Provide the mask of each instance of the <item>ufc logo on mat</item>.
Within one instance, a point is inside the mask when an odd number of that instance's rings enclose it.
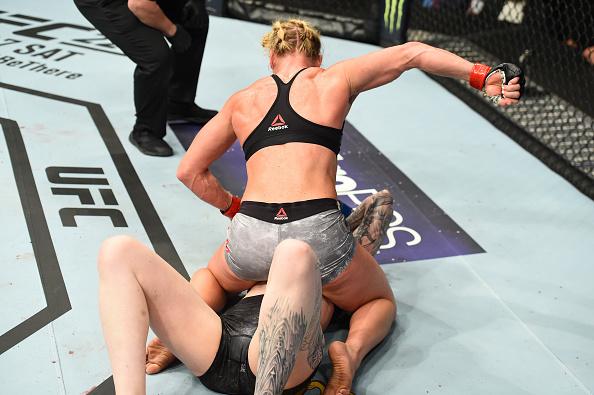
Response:
[[[121,211],[114,208],[105,208],[89,207],[97,205],[93,196],[91,188],[71,187],[51,187],[52,195],[65,195],[76,196],[83,207],[66,207],[59,210],[59,215],[63,226],[68,227],[77,227],[76,216],[101,216],[110,218],[114,227],[128,227],[127,223]],[[104,174],[103,169],[99,168],[81,167],[47,167],[46,172],[48,180],[53,184],[74,185],[72,184],[85,185],[93,185],[98,186],[92,190],[98,192],[104,205],[109,206],[116,206],[118,203],[112,190],[113,189],[98,187],[102,185],[110,185],[106,177],[89,177],[65,176],[64,174],[88,175],[89,174]]]

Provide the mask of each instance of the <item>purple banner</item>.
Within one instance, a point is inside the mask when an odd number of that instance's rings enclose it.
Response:
[[[371,194],[383,189],[389,190],[394,195],[394,217],[387,232],[387,236],[376,257],[380,264],[428,259],[485,252],[477,243],[355,128],[348,121],[345,125],[341,149],[339,157],[336,187],[339,199],[353,208]],[[224,187],[233,193],[241,196],[247,180],[244,155],[240,145],[236,142],[222,157],[211,165],[210,170],[219,180]],[[193,124],[176,124],[171,127],[186,150],[201,127]]]

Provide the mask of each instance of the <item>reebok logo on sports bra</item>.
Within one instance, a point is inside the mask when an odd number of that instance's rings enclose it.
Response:
[[[274,119],[271,125],[268,129],[268,131],[275,131],[285,129],[289,128],[288,127],[283,118],[279,113]]]
[[[337,154],[339,153],[342,134],[342,127],[339,129],[314,123],[303,117],[292,108],[289,101],[289,95],[291,87],[296,78],[304,69],[296,73],[288,83],[284,83],[277,75],[271,75],[278,89],[276,99],[260,123],[248,136],[244,142],[242,147],[244,151],[246,162],[256,152],[266,147],[285,144],[294,142],[314,144],[325,147]]]

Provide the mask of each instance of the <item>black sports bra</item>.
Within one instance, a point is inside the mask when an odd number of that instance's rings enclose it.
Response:
[[[271,75],[278,87],[277,97],[264,118],[247,138],[242,146],[246,161],[259,150],[268,146],[279,145],[291,142],[304,142],[323,146],[338,154],[340,150],[342,130],[317,124],[306,119],[298,114],[291,106],[289,102],[290,89],[295,79],[304,69],[302,69],[293,76],[289,82],[285,84],[277,75]]]

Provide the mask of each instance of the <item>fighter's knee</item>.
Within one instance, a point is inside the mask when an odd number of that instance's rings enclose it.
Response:
[[[141,9],[142,1],[138,0],[128,0],[127,4],[128,8],[131,12],[135,14],[142,10]]]
[[[295,258],[306,259],[315,259],[315,253],[312,248],[309,244],[303,241],[294,239],[285,239],[279,243],[275,251],[275,255],[284,255]]]
[[[386,300],[394,306],[394,309],[396,309],[396,300],[393,292],[391,288],[391,287],[388,286],[384,291],[380,297],[381,298]]]
[[[391,304],[391,309],[390,314],[391,312],[392,319],[394,322],[397,318],[397,306],[396,301],[397,300],[393,299],[389,301]]]
[[[198,281],[204,278],[208,278],[213,277],[212,272],[207,268],[201,268],[196,271],[196,273],[195,271],[191,277],[191,281]]]
[[[394,319],[396,319],[397,315],[397,311],[398,309],[396,300],[394,298],[393,303],[393,309]]]
[[[104,273],[108,271],[112,271],[116,268],[121,268],[128,261],[125,256],[138,242],[133,237],[126,235],[119,235],[110,237],[103,241],[99,251],[99,254],[97,263],[99,272]]]
[[[273,262],[278,266],[288,266],[290,269],[292,274],[297,275],[302,272],[308,273],[317,268],[316,264],[317,260],[315,252],[309,244],[299,240],[291,239],[287,239],[279,243],[275,251]]]
[[[199,268],[191,277],[190,283],[195,284],[213,284],[217,286],[223,288],[219,281],[213,273],[209,268]]]
[[[391,315],[393,320],[397,319],[396,318],[397,312],[397,303],[393,293],[391,289],[387,293],[378,299],[382,301],[386,306],[386,314],[387,316]]]

